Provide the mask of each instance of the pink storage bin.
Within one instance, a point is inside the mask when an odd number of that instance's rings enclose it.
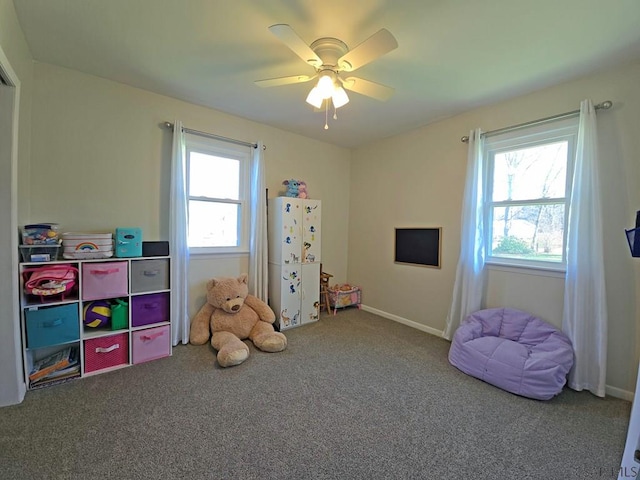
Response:
[[[131,298],[131,312],[132,326],[135,327],[169,321],[169,292],[165,293],[160,293],[135,296]]]
[[[87,373],[121,365],[125,365],[129,363],[128,354],[128,332],[114,335],[86,340],[84,344],[85,372]]]
[[[93,300],[120,297],[128,295],[128,265],[126,261],[121,261],[117,262],[110,262],[82,263],[82,300]]]
[[[132,363],[137,364],[169,356],[171,351],[170,334],[170,325],[157,327],[136,331],[132,333]]]

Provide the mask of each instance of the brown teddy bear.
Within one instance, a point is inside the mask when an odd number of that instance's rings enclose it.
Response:
[[[207,284],[207,301],[193,319],[190,328],[190,344],[201,345],[211,339],[211,344],[217,351],[217,362],[223,367],[239,365],[249,357],[249,347],[241,340],[250,339],[258,349],[268,352],[279,352],[287,347],[287,339],[283,334],[274,330],[275,314],[266,303],[254,296],[248,294],[247,273],[237,278],[228,277],[211,279]]]

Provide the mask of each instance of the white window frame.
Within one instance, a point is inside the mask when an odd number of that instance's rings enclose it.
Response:
[[[238,225],[238,245],[221,247],[207,246],[189,246],[190,254],[200,255],[249,254],[250,193],[250,173],[251,151],[250,147],[235,144],[197,135],[185,134],[186,175],[187,209],[191,200],[208,201],[219,203],[229,203],[239,205]],[[190,175],[190,156],[192,152],[237,160],[240,162],[239,177],[239,200],[196,196],[191,196],[189,183]],[[189,222],[189,213],[187,217]]]
[[[513,131],[492,135],[485,138],[483,157],[485,164],[485,174],[484,183],[486,187],[484,195],[484,203],[485,263],[491,265],[539,270],[558,271],[562,272],[566,270],[567,238],[567,232],[571,193],[578,128],[578,117],[573,117],[528,127],[523,127]],[[493,236],[493,207],[500,206],[520,206],[530,204],[537,205],[546,203],[564,203],[563,252],[561,262],[500,257],[491,255],[491,248]],[[492,201],[494,164],[495,155],[503,152],[553,143],[563,141],[568,141],[566,176],[565,197],[553,198],[504,201]]]

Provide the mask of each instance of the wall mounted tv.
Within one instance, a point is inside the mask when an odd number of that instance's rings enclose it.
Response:
[[[395,263],[413,264],[435,268],[440,268],[442,228],[395,228]]]

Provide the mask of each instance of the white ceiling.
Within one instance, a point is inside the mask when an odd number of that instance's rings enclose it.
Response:
[[[623,0],[277,0],[14,0],[17,15],[35,60],[67,67],[208,107],[344,147],[355,147],[368,141],[393,135],[480,106],[530,92],[640,57],[640,0]],[[383,27],[392,32],[399,44],[397,49],[354,72],[359,77],[394,87],[397,92],[385,103],[349,91],[351,102],[338,111],[338,120],[329,120],[329,130],[324,130],[324,112],[315,112],[304,100],[313,83],[296,84],[264,89],[256,86],[253,80],[315,72],[272,34],[267,27],[277,23],[288,23],[308,44],[320,37],[337,37],[352,48]]]

